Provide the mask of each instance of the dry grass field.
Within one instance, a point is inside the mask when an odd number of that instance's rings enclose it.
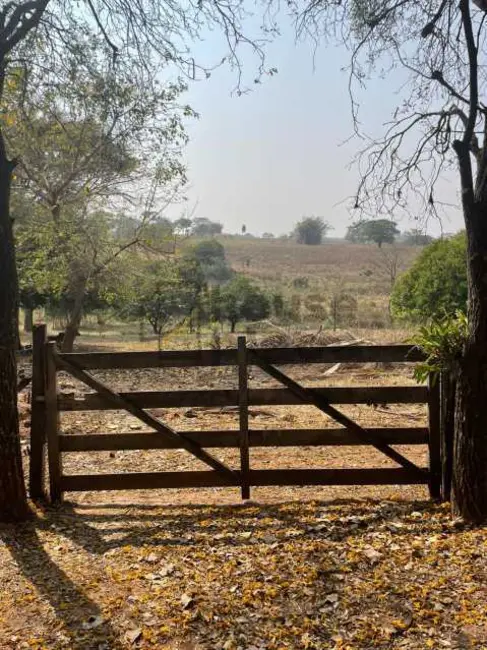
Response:
[[[292,285],[293,279],[307,277],[311,287],[321,287],[330,292],[328,285],[338,285],[352,292],[358,292],[370,296],[386,296],[390,290],[390,280],[387,260],[396,259],[398,273],[408,268],[420,251],[421,247],[400,245],[384,245],[381,250],[375,244],[353,244],[343,240],[335,240],[325,241],[321,246],[310,246],[298,244],[292,240],[248,238],[244,237],[223,237],[219,240],[225,247],[228,259],[234,269],[264,282],[276,286],[283,285]]]
[[[301,315],[296,322],[288,324],[290,329],[311,330],[331,326],[331,301],[334,295],[345,293],[357,302],[356,312],[339,324],[360,338],[364,332],[368,338],[374,329],[389,330],[373,336],[383,340],[403,341],[408,335],[403,329],[396,333],[392,330],[388,307],[392,283],[391,275],[396,276],[408,269],[421,251],[421,247],[398,245],[393,246],[385,245],[380,249],[375,245],[352,244],[345,241],[330,240],[319,246],[300,245],[291,240],[250,238],[233,236],[224,236],[219,239],[225,248],[227,259],[234,270],[245,275],[270,291],[282,294],[289,307],[297,301],[301,306]],[[108,318],[103,326],[99,327],[94,316],[85,320],[79,345],[88,346],[100,344],[127,349],[133,344],[138,345],[139,323],[127,324]],[[196,347],[208,345],[210,341],[209,329],[201,331],[201,341],[187,334],[187,328],[183,326],[180,330],[165,338],[164,347]],[[155,339],[145,325],[145,337],[149,346],[154,346]],[[256,331],[255,324],[240,324],[239,331]],[[185,241],[184,246],[190,246],[195,240]],[[256,328],[261,331],[266,329],[265,323]],[[61,325],[53,325],[53,330]]]

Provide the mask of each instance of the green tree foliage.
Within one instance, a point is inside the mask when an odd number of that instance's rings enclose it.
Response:
[[[210,239],[201,241],[186,252],[185,257],[196,261],[201,269],[207,283],[212,285],[225,283],[231,279],[233,273],[226,259],[224,246],[215,239]]]
[[[13,191],[14,203],[30,202],[36,205],[35,215],[25,216],[16,224],[17,238],[26,240],[44,237],[45,262],[62,277],[62,291],[51,291],[57,309],[68,308],[63,349],[70,351],[84,311],[84,298],[93,292],[93,284],[102,285],[102,276],[118,257],[130,247],[144,243],[145,247],[155,251],[164,243],[162,252],[170,252],[168,244],[174,248],[171,222],[161,216],[157,204],[162,196],[184,182],[184,171],[179,161],[180,146],[185,142],[178,99],[184,87],[180,84],[163,86],[155,83],[149,65],[145,74],[146,85],[137,85],[121,71],[108,74],[94,42],[94,53],[66,56],[64,85],[59,83],[60,73],[41,73],[35,67],[26,75],[21,69],[10,77],[3,128],[9,148],[21,154]],[[98,206],[110,199],[119,208],[120,216],[102,214]],[[37,267],[41,264],[42,256],[37,258]]]
[[[138,276],[127,297],[122,313],[127,318],[136,318],[146,320],[152,328],[153,332],[157,335],[160,346],[163,335],[178,326],[188,318],[197,305],[199,296],[202,288],[201,279],[186,262],[181,263],[175,260],[160,260],[154,262],[150,262],[140,268]]]
[[[190,234],[192,226],[192,219],[185,217],[181,217],[174,222],[174,230],[178,235],[186,237]]]
[[[222,233],[223,227],[221,223],[212,221],[209,219],[203,217],[199,217],[194,219],[192,223],[191,234],[196,237],[213,237]]]
[[[467,302],[466,236],[463,232],[449,239],[439,240],[431,244],[423,250],[412,267],[398,279],[394,287],[391,299],[391,308],[394,316],[422,321],[432,318],[451,316],[458,310],[465,310]]]
[[[375,219],[371,220],[366,220],[357,222],[348,227],[346,237],[347,240],[356,243],[376,243],[380,248],[385,243],[393,244],[400,231],[399,231],[395,222],[388,219]]]
[[[266,293],[244,276],[238,274],[232,281],[223,286],[219,295],[221,314],[222,319],[228,320],[231,328],[231,332],[234,332],[238,322],[243,320],[252,321],[257,321],[268,317],[271,312],[271,302]]]
[[[310,217],[305,217],[296,224],[294,232],[297,242],[301,244],[312,245],[319,245],[330,229],[330,225],[324,221],[323,217],[316,217],[312,216]]]

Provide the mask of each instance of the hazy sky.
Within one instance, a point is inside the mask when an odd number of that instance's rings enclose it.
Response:
[[[280,71],[275,77],[267,77],[248,94],[239,97],[231,92],[235,84],[235,72],[223,67],[214,72],[210,80],[192,83],[185,99],[200,113],[200,119],[188,125],[190,142],[185,155],[190,183],[187,210],[195,208],[194,216],[203,216],[223,223],[227,232],[238,232],[244,223],[248,231],[257,234],[268,231],[278,234],[289,232],[296,221],[304,215],[320,215],[333,224],[335,236],[342,236],[351,220],[345,200],[356,192],[358,170],[349,167],[360,143],[349,139],[353,132],[348,92],[347,51],[331,46],[319,48],[314,61],[310,44],[296,44],[290,31],[268,48],[268,61]],[[387,82],[378,80],[369,84],[361,112],[362,123],[371,131],[379,129],[388,116],[388,108],[395,106],[397,99]],[[462,226],[460,214],[452,209],[442,222],[444,231],[455,231]],[[456,179],[454,174],[443,186],[444,198],[453,204],[458,202]],[[201,46],[204,53],[211,52],[213,41],[209,39]],[[438,234],[440,226],[430,222],[429,231]],[[400,221],[400,229],[406,229],[414,224]],[[252,76],[254,67],[251,61],[246,69]],[[175,217],[182,212],[181,206],[171,213]]]

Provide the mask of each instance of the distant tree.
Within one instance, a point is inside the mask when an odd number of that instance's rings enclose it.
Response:
[[[223,306],[222,301],[221,288],[219,285],[215,285],[215,286],[211,288],[209,298],[209,314],[210,318],[213,322],[220,323],[223,321]]]
[[[275,237],[275,235],[273,233],[269,232],[265,232],[262,234],[262,238],[265,239],[274,239]]]
[[[373,276],[385,279],[389,286],[391,292],[399,275],[404,270],[408,258],[405,250],[394,245],[390,245],[377,250],[371,260],[371,267],[365,275]]]
[[[401,237],[401,242],[408,245],[419,246],[424,246],[428,245],[434,241],[433,237],[425,233],[419,229],[412,229],[412,230],[404,232]]]
[[[347,227],[347,231],[345,237],[346,240],[352,243],[365,243],[365,238],[362,227],[362,222],[356,222]]]
[[[242,234],[245,235],[247,231],[246,225],[244,224],[243,223],[241,230]]]
[[[186,255],[195,259],[201,264],[205,265],[209,265],[213,263],[217,260],[225,260],[225,248],[220,242],[214,239],[202,241],[190,248]]]
[[[183,236],[187,236],[190,234],[193,223],[191,219],[187,217],[181,217],[174,222],[174,229],[176,233]]]
[[[214,237],[214,236],[222,233],[223,227],[222,223],[214,222],[204,217],[194,218],[192,226],[191,234],[197,237]]]
[[[466,241],[465,233],[461,233],[449,239],[439,240],[431,244],[423,250],[412,267],[399,278],[394,287],[391,299],[391,308],[394,315],[400,317],[423,321],[435,317],[442,317],[453,314],[459,309],[465,310],[467,303],[467,264]]]
[[[151,326],[158,339],[160,348],[163,335],[176,327],[189,317],[196,305],[199,294],[199,287],[197,283],[191,285],[187,282],[181,267],[173,261],[165,261],[150,262],[145,268],[133,287],[122,312],[125,317],[146,320]]]
[[[232,333],[235,331],[236,325],[239,321],[245,320],[250,321],[257,321],[269,317],[271,310],[271,303],[267,295],[257,286],[251,283],[245,276],[237,275],[233,280],[222,288],[221,293],[221,312],[222,318],[229,321]]]
[[[389,300],[388,304],[389,318],[392,318],[391,301],[390,296],[399,275],[405,266],[406,256],[404,250],[394,245],[383,247],[377,249],[375,259],[371,260],[373,269],[370,270],[372,275],[380,279],[384,278],[388,283],[389,287]]]
[[[301,244],[312,245],[317,245],[321,244],[323,239],[331,227],[322,217],[304,217],[301,221],[296,224],[294,232],[297,242]]]
[[[347,230],[346,239],[355,243],[376,243],[380,247],[385,243],[394,243],[396,237],[399,233],[396,222],[386,219],[376,219],[372,220],[360,221],[349,226]]]
[[[221,284],[230,280],[232,276],[232,270],[226,259],[224,246],[215,239],[201,241],[190,249],[185,254],[185,258],[195,260],[199,265],[207,283],[212,284]]]

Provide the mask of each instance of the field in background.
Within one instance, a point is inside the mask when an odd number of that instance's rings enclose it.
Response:
[[[349,291],[369,296],[388,296],[391,284],[385,258],[391,257],[393,250],[397,260],[398,272],[408,269],[422,248],[416,246],[386,245],[381,249],[372,244],[353,244],[346,241],[327,241],[319,246],[307,246],[288,240],[223,236],[219,239],[224,246],[231,265],[234,269],[264,283],[275,287],[291,285],[298,278],[309,278],[310,287],[324,289],[328,294],[338,285]]]
[[[320,329],[332,329],[333,323],[331,304],[334,296],[345,294],[356,301],[356,310],[353,315],[342,318],[337,327],[352,333],[357,338],[382,342],[402,342],[410,338],[410,331],[405,330],[404,325],[392,324],[388,308],[393,278],[408,269],[421,251],[421,246],[385,245],[380,249],[375,245],[353,244],[343,240],[330,240],[319,246],[307,246],[283,239],[265,239],[237,236],[222,236],[218,239],[224,246],[229,263],[235,271],[248,277],[272,293],[280,293],[296,317],[283,323],[274,317],[269,321],[261,323],[238,323],[237,331],[258,339],[282,328],[292,338],[295,331],[316,331]],[[89,347],[93,345],[118,349],[155,349],[157,340],[147,323],[123,322],[113,314],[104,313],[96,315],[90,314],[84,318],[76,346]],[[197,348],[211,345],[214,326],[204,325],[199,333],[188,333],[188,326],[184,325],[176,331],[164,337],[163,348]],[[235,345],[236,339],[228,333],[228,323],[222,326],[222,346]],[[49,332],[56,333],[63,329],[63,323],[47,319]],[[37,310],[34,317],[35,322],[45,322],[46,317],[42,310]],[[196,242],[191,238],[182,243],[182,250]],[[28,343],[28,335],[21,334],[23,343]]]
[[[384,245],[381,250],[375,245],[352,244],[345,241],[327,241],[321,246],[309,246],[297,244],[293,241],[277,239],[264,239],[236,236],[223,236],[218,239],[224,245],[229,263],[234,270],[247,276],[271,292],[280,292],[288,305],[301,305],[302,315],[282,327],[292,337],[294,331],[317,331],[320,327],[331,328],[331,302],[334,295],[345,293],[357,301],[356,313],[339,324],[339,329],[345,329],[358,338],[383,342],[402,342],[411,335],[401,326],[398,331],[391,323],[388,308],[393,276],[407,270],[421,251],[420,247],[399,245],[395,246]],[[147,324],[121,322],[107,313],[100,319],[92,315],[85,318],[77,344],[83,346],[101,345],[116,349],[153,349],[158,345]],[[185,325],[163,339],[164,348],[208,347],[212,340],[212,327],[204,326],[199,334],[190,334]],[[237,331],[258,339],[277,331],[273,324],[238,323]],[[228,335],[228,325],[225,323],[222,345],[235,345],[235,337]],[[49,323],[51,331],[59,331],[62,323]],[[184,247],[195,243],[193,239],[184,241]],[[44,317],[39,312],[36,317],[40,320]],[[273,318],[274,324],[283,326]]]

